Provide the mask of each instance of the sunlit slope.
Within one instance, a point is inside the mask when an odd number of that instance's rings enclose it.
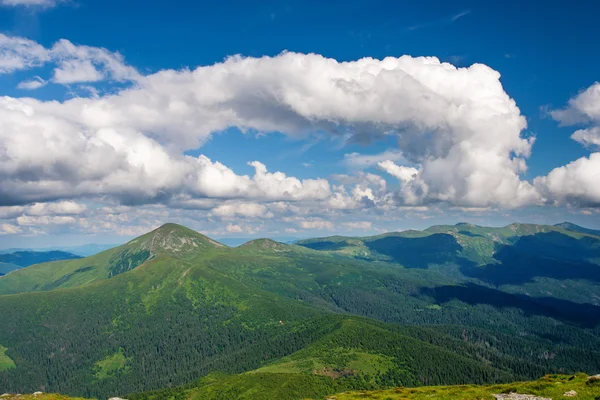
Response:
[[[325,400],[361,400],[365,399],[382,400],[495,400],[499,398],[508,400],[519,399],[526,400],[559,399],[575,398],[585,400],[597,400],[600,395],[600,378],[590,377],[584,374],[566,375],[549,375],[534,381],[516,382],[484,386],[478,385],[426,386],[413,388],[405,387],[383,390],[352,390],[353,381],[323,376],[280,373],[265,373],[228,376],[215,374],[202,379],[196,387],[176,388],[150,393],[131,395],[129,400],[162,400],[173,399],[206,400]],[[510,393],[516,393],[522,396],[515,395]]]
[[[197,232],[176,224],[167,224],[126,244],[97,254],[86,258],[46,263],[36,265],[16,271],[0,279],[0,294],[7,294],[34,291],[40,291],[79,286],[100,280],[109,278],[130,270],[160,255],[168,255],[174,258],[186,260],[192,260],[203,256],[213,251],[225,248],[225,246]]]
[[[132,400],[178,398],[210,400],[223,399],[289,399],[322,398],[337,392],[360,388],[365,389],[400,385],[420,386],[425,383],[446,382],[476,382],[509,381],[513,378],[512,374],[492,368],[479,360],[467,357],[396,331],[391,326],[360,318],[332,317],[337,321],[336,328],[299,351],[244,374],[233,375],[211,374],[193,385],[128,396]]]
[[[517,382],[499,385],[485,386],[466,385],[413,388],[400,388],[388,390],[343,393],[329,397],[330,400],[355,400],[362,399],[385,400],[424,400],[428,399],[453,400],[471,400],[475,399],[492,400],[499,398],[514,399],[561,399],[574,398],[584,400],[597,400],[600,396],[600,378],[591,378],[584,374],[574,375],[548,375],[536,381],[528,382]],[[511,392],[534,397],[520,396],[510,396]]]
[[[0,296],[0,313],[2,320],[0,331],[0,344],[6,348],[6,354],[16,363],[16,368],[0,372],[0,392],[12,391],[27,392],[44,385],[46,390],[89,397],[116,395],[189,382],[212,371],[241,372],[259,367],[263,362],[284,356],[300,349],[333,328],[333,324],[322,312],[299,303],[250,286],[209,268],[165,255],[159,255],[135,269],[112,278],[75,288]]]

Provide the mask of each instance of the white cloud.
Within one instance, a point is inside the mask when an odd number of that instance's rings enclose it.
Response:
[[[267,207],[261,204],[255,203],[231,203],[220,205],[212,210],[211,213],[216,216],[228,218],[237,216],[257,218],[270,218],[274,215],[270,212],[269,212]]]
[[[387,184],[385,180],[381,176],[374,174],[360,171],[353,175],[339,174],[335,174],[330,177],[344,185],[364,185],[370,187],[375,187],[376,190],[380,192],[385,192]]]
[[[64,2],[64,0],[0,0],[0,5],[5,6],[16,6],[37,7],[48,8],[56,6],[59,2]]]
[[[571,125],[579,123],[584,123],[592,121],[600,122],[600,82],[597,82],[588,88],[569,100],[567,108],[551,111],[550,113],[554,119],[560,122],[564,125]]]
[[[71,225],[76,224],[78,220],[71,216],[30,216],[24,215],[16,218],[18,225],[23,226],[28,226],[51,225]]]
[[[598,153],[593,153],[588,157],[583,157],[564,166],[556,168],[550,172],[547,176],[535,178],[534,182],[539,191],[544,195],[547,201],[554,203],[569,203],[585,207],[590,206],[600,206],[600,152]]]
[[[5,207],[0,207],[0,219],[12,219],[17,217],[25,212],[26,208],[27,207],[21,206],[7,206]]]
[[[241,226],[233,224],[232,225],[231,223],[227,225],[226,230],[229,233],[241,233],[243,232],[243,228]]]
[[[370,221],[355,221],[353,222],[348,222],[341,224],[344,226],[352,230],[369,230],[373,229],[372,222]]]
[[[27,90],[34,90],[42,87],[46,85],[47,81],[38,76],[36,76],[28,80],[20,82],[17,87],[20,89]]]
[[[0,235],[5,234],[17,234],[21,232],[21,231],[20,227],[11,224],[7,224],[5,222],[4,224],[0,224]]]
[[[394,161],[407,162],[401,151],[397,150],[387,150],[383,152],[378,154],[371,154],[349,153],[344,155],[344,164],[351,167],[364,169],[366,168],[373,167],[379,163],[383,161],[389,160]]]
[[[31,206],[27,208],[26,214],[33,216],[60,215],[78,215],[83,213],[88,209],[84,204],[80,204],[72,201],[58,201],[60,202],[48,203],[36,203]]]
[[[58,40],[51,48],[47,49],[36,42],[25,38],[7,36],[0,33],[0,73],[9,73],[18,70],[28,69],[41,66],[47,63],[55,63],[52,82],[62,84],[66,84],[86,82],[95,82],[108,79],[121,82],[126,81],[135,81],[141,77],[136,69],[126,64],[122,55],[116,52],[112,52],[107,49],[82,45],[76,45],[65,39]],[[18,87],[22,89],[36,89],[48,83],[42,78],[37,76],[31,79],[20,83]]]
[[[381,169],[385,171],[396,178],[403,183],[408,183],[415,179],[419,171],[418,169],[412,167],[400,166],[389,160],[384,161],[378,162],[377,166]]]
[[[95,196],[109,195],[126,203],[160,202],[169,200],[180,194],[188,194],[193,197],[234,198],[247,198],[267,200],[300,200],[326,198],[330,195],[329,183],[323,179],[299,179],[287,176],[280,172],[270,173],[262,163],[255,161],[250,164],[255,168],[254,176],[239,175],[221,163],[212,161],[205,156],[193,157],[185,156],[172,152],[154,140],[129,129],[104,128],[90,131],[63,118],[59,118],[46,110],[36,111],[38,102],[32,99],[16,99],[5,97],[0,100],[0,153],[6,154],[0,161],[0,205],[11,205],[36,201],[46,201],[68,197]]]
[[[39,66],[48,61],[50,57],[48,52],[44,47],[33,41],[25,38],[17,37],[10,37],[0,33],[0,73],[10,73],[17,70],[26,69]]]
[[[534,178],[534,183],[539,192],[542,193],[546,202],[557,204],[566,204],[587,207],[600,207],[600,152],[594,152],[587,157],[583,157],[568,164],[554,169],[547,176]],[[563,125],[589,124],[589,127],[575,131],[570,138],[589,148],[600,149],[600,83],[596,83],[569,100],[567,108],[551,111],[551,116]]]
[[[94,82],[106,79],[111,79],[117,81],[135,81],[140,77],[137,71],[132,67],[126,65],[122,56],[118,53],[114,53],[102,48],[79,45],[75,45],[66,39],[61,39],[52,47],[51,52],[54,62],[58,64],[54,71],[53,81],[57,83],[66,84],[81,82]]]
[[[574,140],[580,143],[586,147],[592,148],[596,148],[600,149],[600,126],[596,126],[586,129],[581,129],[574,132],[571,137]]]
[[[316,230],[331,230],[333,227],[333,223],[329,221],[326,221],[318,219],[314,219],[310,220],[304,220],[298,221],[298,226],[303,229]]]

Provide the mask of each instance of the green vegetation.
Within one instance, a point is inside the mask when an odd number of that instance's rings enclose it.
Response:
[[[595,400],[600,398],[600,387],[599,380],[590,379],[585,373],[575,375],[548,375],[534,382],[518,382],[501,385],[482,386],[470,385],[411,388],[401,388],[380,391],[353,393],[343,393],[329,398],[333,400],[355,400],[362,399],[385,400],[423,400],[428,399],[453,400],[494,399],[493,394],[505,394],[514,393],[534,395],[544,398],[559,399],[569,398],[563,394],[572,391],[576,392],[574,398],[584,400]]]
[[[87,258],[32,266],[0,278],[0,343],[8,347],[17,367],[0,371],[0,392],[32,392],[43,386],[45,390],[78,396],[104,398],[161,389],[136,397],[219,399],[321,398],[341,391],[456,384],[492,384],[534,379],[549,373],[600,372],[600,301],[598,297],[600,237],[559,227],[514,224],[503,228],[487,228],[463,224],[361,238],[332,237],[287,245],[263,238],[232,249],[186,228],[168,224],[126,244]]]
[[[324,399],[331,400],[362,400],[366,399],[381,400],[494,400],[494,395],[507,395],[514,393],[536,396],[553,399],[566,399],[565,393],[573,391],[577,393],[575,398],[583,400],[597,400],[600,396],[600,378],[589,377],[585,374],[565,375],[547,375],[535,381],[517,382],[482,386],[478,385],[431,386],[413,387],[400,387],[384,390],[351,390],[358,382],[343,377],[335,379],[330,377],[287,373],[261,373],[228,376],[221,374],[212,374],[191,385],[128,396],[130,400],[268,400]]]
[[[124,245],[104,251],[93,256],[85,258],[39,264],[16,271],[0,280],[0,294],[11,294],[34,291],[46,291],[61,288],[70,288],[84,285],[110,278],[133,269],[159,255],[166,255],[190,260],[224,246],[196,232],[184,227],[173,224],[166,224],[161,228],[133,240]]]
[[[97,362],[94,369],[96,379],[105,379],[109,378],[114,377],[118,374],[124,374],[130,371],[129,363],[130,359],[126,358],[123,353],[123,349],[119,347],[119,351]]]
[[[7,370],[13,368],[17,367],[16,366],[14,362],[6,353],[8,349],[0,345],[0,371]]]
[[[2,396],[2,400],[88,400],[82,398],[70,397],[58,394],[37,393],[39,394],[23,394],[13,395],[9,394]]]

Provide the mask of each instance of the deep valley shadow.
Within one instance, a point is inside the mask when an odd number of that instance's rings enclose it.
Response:
[[[566,323],[574,323],[583,327],[591,328],[600,323],[600,307],[589,304],[581,304],[548,297],[536,298],[508,293],[474,284],[465,285],[451,285],[432,288],[424,288],[420,289],[421,294],[433,298],[436,303],[446,303],[456,299],[471,305],[487,304],[499,308],[516,308],[521,310],[527,315],[533,315],[550,317]]]
[[[520,237],[513,245],[502,245],[495,251],[494,258],[499,262],[480,267],[465,264],[461,265],[461,272],[465,275],[473,278],[477,278],[494,285],[515,284],[522,284],[530,281],[535,277],[544,277],[562,280],[569,279],[584,279],[600,283],[600,266],[592,263],[587,260],[594,258],[600,259],[600,241],[590,237],[585,237],[578,239],[556,232],[549,232]]]
[[[395,236],[386,237],[365,243],[370,250],[389,257],[394,261],[402,265],[407,268],[427,268],[431,264],[441,264],[452,263],[460,265],[466,268],[471,268],[474,264],[467,260],[459,257],[459,253],[463,248],[452,235],[444,234],[433,234],[428,236],[416,238],[410,238]]]
[[[304,243],[298,244],[301,246],[315,250],[326,251],[333,251],[342,249],[349,246],[348,242],[342,241],[338,242],[328,241],[318,241],[320,242]]]

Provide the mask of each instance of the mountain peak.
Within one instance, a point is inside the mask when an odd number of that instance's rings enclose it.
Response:
[[[149,245],[148,250],[153,254],[164,252],[175,253],[183,252],[191,250],[196,250],[212,248],[224,247],[226,246],[196,231],[181,225],[173,223],[167,223],[145,235],[133,240],[131,243],[138,241],[144,242]]]
[[[585,228],[583,227],[570,222],[565,222],[554,225],[553,226],[564,229],[569,231],[583,233],[598,236],[600,236],[600,230],[596,230]]]
[[[278,242],[274,240],[265,238],[258,239],[252,240],[241,245],[240,248],[250,248],[262,250],[286,250],[289,246],[283,243]]]
[[[198,232],[181,225],[173,223],[166,223],[158,228],[129,242],[123,246],[123,250],[120,254],[135,255],[136,259],[148,260],[158,255],[167,255],[178,258],[188,258],[196,253],[212,249],[226,247],[226,246]]]
[[[582,227],[573,223],[566,221],[565,222],[559,223],[554,225],[554,226],[559,227],[566,229],[574,228],[577,229],[586,229]]]

